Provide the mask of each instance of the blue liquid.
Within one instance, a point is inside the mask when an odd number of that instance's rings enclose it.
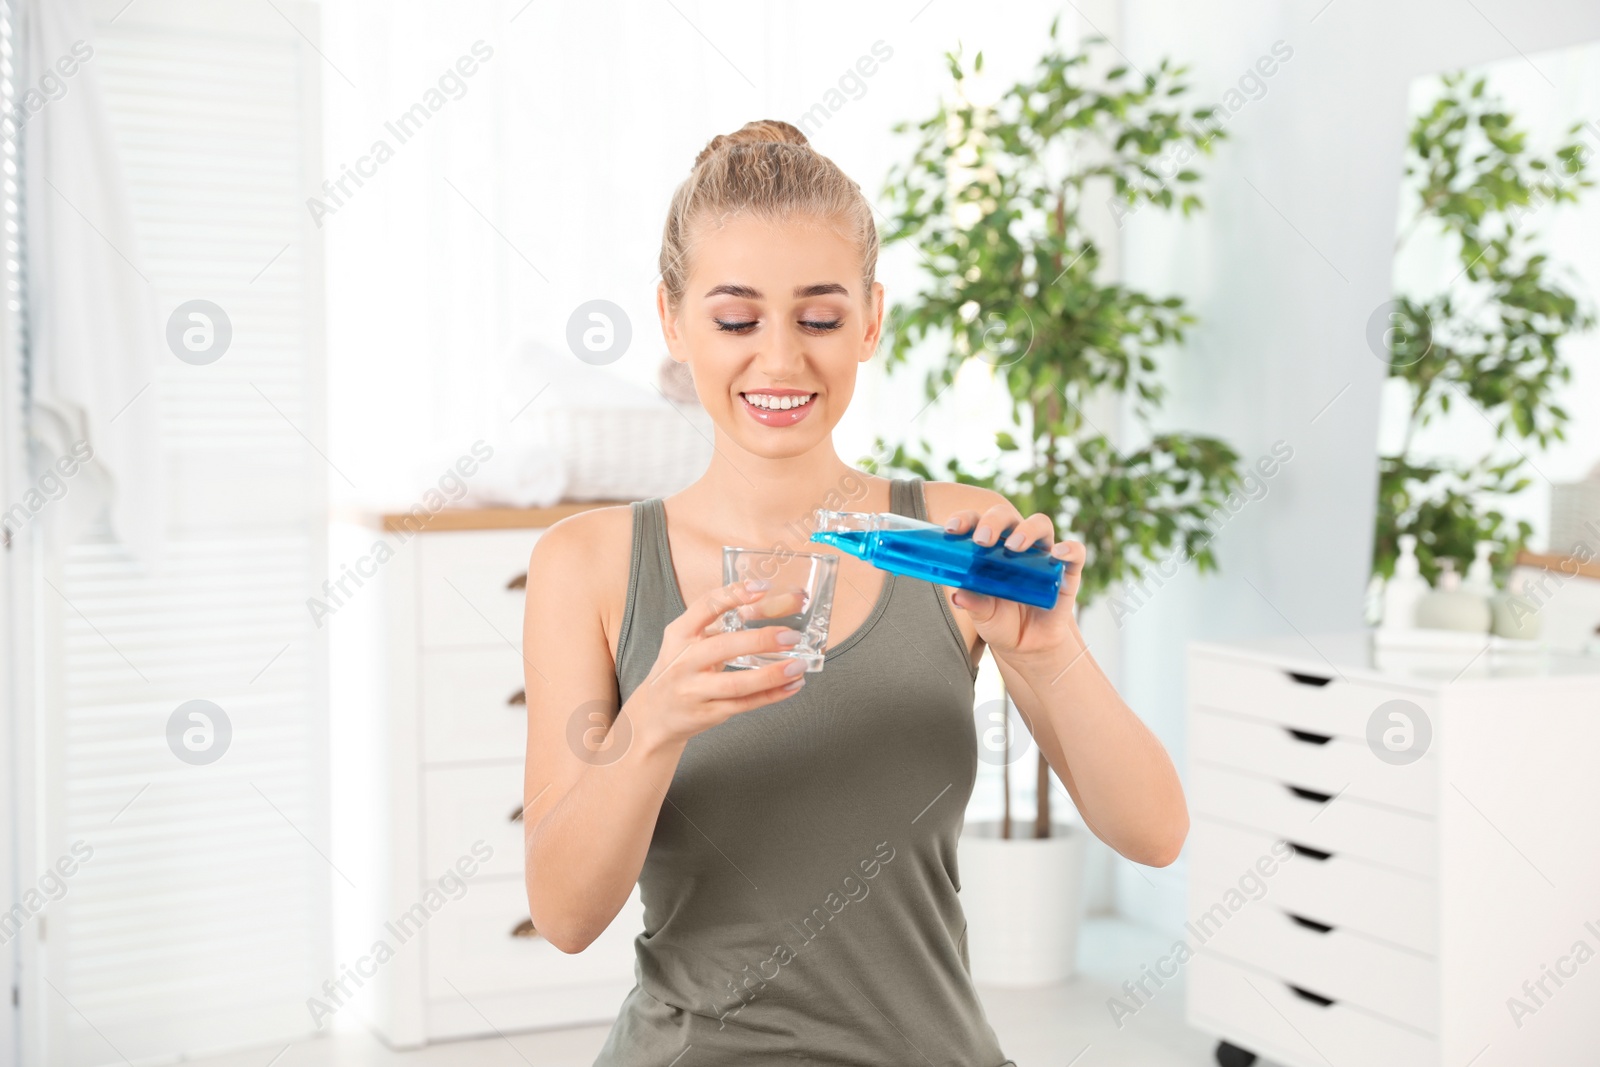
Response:
[[[821,531],[812,534],[808,540],[833,546],[888,572],[1049,609],[1056,605],[1065,564],[1037,545],[1019,552],[1005,548],[1001,542],[991,546],[978,546],[968,534],[951,534],[935,527],[927,530]]]

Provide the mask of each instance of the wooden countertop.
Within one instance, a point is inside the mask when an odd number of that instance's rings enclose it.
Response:
[[[540,528],[547,527],[568,516],[589,510],[629,503],[625,501],[576,501],[535,508],[501,507],[443,508],[426,519],[407,513],[385,513],[377,517],[382,529],[387,532],[434,532]]]
[[[1569,576],[1579,576],[1600,580],[1600,558],[1591,559],[1588,563],[1578,563],[1576,556],[1550,553],[1540,553],[1521,551],[1516,558],[1516,565],[1540,569],[1547,568],[1557,573]]]

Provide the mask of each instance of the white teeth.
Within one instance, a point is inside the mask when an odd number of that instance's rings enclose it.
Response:
[[[776,396],[760,393],[746,393],[742,395],[753,405],[768,410],[787,410],[807,404],[812,398],[811,394],[796,396],[791,395],[783,396]]]

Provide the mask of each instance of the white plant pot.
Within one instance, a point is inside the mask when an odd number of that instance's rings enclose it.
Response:
[[[1054,823],[1052,838],[1032,838],[1032,821],[1013,821],[1011,839],[999,838],[999,822],[968,822],[959,841],[960,896],[968,927],[967,946],[973,981],[987,986],[1021,988],[1066,982],[1076,974],[1077,937],[1083,911],[1083,888],[1087,830],[1077,825]]]

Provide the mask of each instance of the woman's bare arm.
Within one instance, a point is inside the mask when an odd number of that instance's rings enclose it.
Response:
[[[557,522],[537,543],[529,563],[523,644],[528,716],[528,733],[524,793],[525,879],[531,920],[539,934],[563,952],[578,953],[602,933],[623,907],[639,877],[666,792],[688,739],[735,713],[784,699],[798,689],[780,665],[723,673],[722,663],[746,652],[778,650],[785,628],[769,627],[711,636],[704,631],[725,611],[756,599],[759,591],[714,589],[665,629],[658,663],[619,713],[614,658],[602,623],[604,587],[595,577],[627,566],[627,556],[589,525],[609,520],[595,512]],[[771,614],[793,609],[777,597],[771,599]]]
[[[586,535],[585,523],[568,520],[555,524],[537,543],[529,563],[523,639],[528,718],[524,795],[525,873],[530,915],[539,934],[564,952],[579,952],[603,931],[624,905],[639,874],[665,793],[682,746],[633,744],[619,735],[600,747],[617,708],[616,677],[592,573],[605,540]]]

